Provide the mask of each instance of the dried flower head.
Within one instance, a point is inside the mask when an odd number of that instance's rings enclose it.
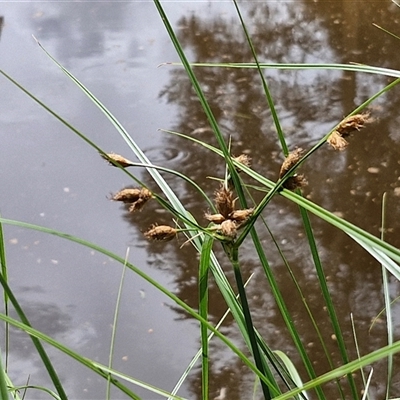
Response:
[[[292,176],[291,176],[283,183],[283,187],[289,190],[293,191],[300,188],[304,187],[307,183],[306,178],[305,180],[304,175],[300,175],[296,174]]]
[[[221,185],[221,186],[215,193],[215,204],[219,213],[226,219],[228,219],[230,214],[234,211],[235,207],[235,200],[233,196],[234,196],[232,191],[228,189],[223,185]]]
[[[338,131],[334,130],[331,135],[328,137],[327,142],[332,146],[334,150],[338,150],[341,151],[345,149],[348,145],[348,142],[340,135]]]
[[[113,196],[111,200],[117,201],[121,201],[124,203],[131,203],[131,207],[129,209],[130,212],[139,211],[149,199],[152,198],[152,193],[148,189],[144,188],[128,188],[120,191]]]
[[[153,225],[148,231],[143,234],[148,238],[148,239],[160,241],[168,241],[173,239],[176,235],[178,231],[178,230],[173,228],[169,226],[163,225],[157,226],[159,225]]]
[[[224,236],[233,240],[236,237],[237,233],[237,225],[234,221],[230,220],[225,220],[227,221],[222,222],[218,228],[218,232],[219,232]]]
[[[303,153],[303,149],[299,148],[296,148],[295,150],[288,154],[281,167],[279,175],[279,179],[286,175],[287,172],[300,160]]]
[[[119,164],[124,168],[134,165],[134,163],[120,155],[114,153],[110,153],[108,154],[101,154],[102,158],[109,162],[110,165],[115,166],[116,166],[113,162],[113,161]]]
[[[217,213],[218,214],[213,214],[205,213],[205,215],[204,215],[207,220],[216,224],[219,224],[223,222],[226,218],[221,214]]]
[[[113,195],[111,199],[115,201],[121,201],[124,203],[131,203],[136,201],[140,198],[141,190],[142,189],[136,188],[128,188],[120,191]]]
[[[234,160],[239,163],[245,166],[250,167],[251,163],[251,159],[248,155],[244,154],[242,154],[237,157],[233,157],[233,161]],[[238,167],[236,167],[237,172],[241,172],[241,169]]]
[[[254,209],[252,208],[253,209],[249,209],[237,210],[233,211],[230,216],[230,219],[234,221],[238,226],[246,222],[253,213]]]
[[[346,118],[337,126],[336,130],[332,132],[327,141],[335,150],[342,150],[347,147],[348,143],[344,138],[350,136],[352,132],[359,131],[367,124],[373,121],[368,112],[364,114],[357,114]]]
[[[372,122],[372,117],[371,119],[369,112],[364,114],[358,114],[345,118],[339,125],[336,129],[341,137],[346,137],[350,135],[353,131],[359,131],[364,128],[366,123]]]

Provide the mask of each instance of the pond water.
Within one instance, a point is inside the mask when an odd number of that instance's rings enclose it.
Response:
[[[94,93],[112,112],[154,163],[176,169],[192,178],[211,196],[217,186],[210,176],[222,176],[225,167],[221,159],[188,141],[160,132],[158,128],[175,130],[215,144],[211,130],[183,69],[159,64],[179,61],[153,2],[31,2],[1,3],[0,14],[3,18],[0,46],[0,67],[105,151],[119,153],[131,158],[129,148],[95,105],[57,68],[37,45],[32,36]],[[0,104],[1,175],[0,210],[2,217],[50,227],[88,240],[124,257],[129,247],[129,260],[195,308],[197,304],[197,259],[194,250],[178,241],[151,244],[141,234],[153,223],[171,223],[171,217],[150,203],[143,212],[133,214],[109,199],[110,194],[132,184],[126,175],[106,164],[93,149],[2,76]],[[84,355],[107,365],[112,325],[122,266],[102,255],[65,240],[18,227],[4,226],[10,284],[34,326]],[[373,26],[373,22],[396,34],[400,35],[400,9],[387,0],[364,3],[344,1],[246,2],[240,5],[261,62],[298,63],[361,63],[395,69],[400,65],[399,41]],[[301,167],[309,182],[303,193],[313,201],[375,235],[380,236],[382,197],[387,192],[387,242],[399,247],[400,140],[399,119],[400,88],[396,87],[373,103],[369,109],[374,120],[342,153],[323,147]],[[171,390],[198,348],[199,326],[157,290],[129,271],[123,285],[113,364],[116,369],[161,388]],[[394,78],[334,71],[285,71],[269,70],[265,72],[289,147],[311,147],[347,114]],[[386,343],[384,318],[371,328],[371,322],[383,308],[381,266],[345,235],[317,218],[311,217],[323,265],[352,358],[357,358],[351,330],[350,313],[354,316],[360,350],[362,355]],[[254,169],[275,181],[283,158],[257,71],[248,69],[198,68],[194,69],[224,133],[232,137],[233,154],[249,153]],[[191,62],[253,62],[232,3],[228,2],[164,2],[165,8]],[[303,289],[308,302],[325,338],[332,336],[297,207],[278,195],[266,208],[265,217]],[[248,288],[255,323],[272,348],[284,351],[297,365],[301,363],[280,316],[251,245],[245,241],[243,255],[243,276],[255,275]],[[210,398],[250,399],[254,382],[244,367],[216,340],[212,345]],[[271,265],[277,273],[278,283],[306,346],[310,349],[317,373],[325,373],[329,366],[284,265],[267,235],[263,241]],[[71,399],[105,399],[105,382],[66,356],[48,349]],[[27,335],[12,331],[9,370],[15,384],[50,384]],[[179,178],[164,176],[191,211],[200,221],[207,205]],[[372,398],[384,398],[386,363],[376,365],[371,386]],[[189,399],[199,398],[200,372],[197,367],[178,394]],[[210,318],[216,323],[227,308],[216,289],[210,295]],[[233,321],[228,318],[222,331],[241,346],[241,340]],[[395,357],[395,376],[391,397],[400,396],[399,363]],[[161,398],[135,386],[136,393],[143,399]],[[395,302],[393,309],[396,340],[400,308]],[[328,399],[339,397],[335,385],[327,385]],[[393,279],[389,285],[394,299],[398,294],[399,283]],[[329,349],[335,362],[340,361],[333,338]],[[139,177],[156,190],[146,173],[135,170]],[[42,393],[28,392],[27,399],[49,398]],[[113,390],[113,399],[124,399],[123,394]],[[215,246],[216,253],[224,259],[220,248]],[[233,276],[226,262],[228,278]]]

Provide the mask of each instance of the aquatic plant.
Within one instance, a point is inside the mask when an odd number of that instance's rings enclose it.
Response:
[[[348,145],[347,138],[372,121],[367,107],[380,96],[400,83],[399,72],[396,79],[360,105],[308,149],[301,143],[290,152],[275,109],[273,98],[262,70],[273,66],[260,63],[238,6],[234,3],[255,62],[245,67],[257,69],[267,102],[274,120],[284,159],[275,181],[271,181],[251,167],[249,158],[245,154],[235,157],[231,154],[230,139],[224,136],[194,71],[196,66],[189,62],[160,2],[155,0],[155,4],[211,126],[218,148],[183,133],[169,132],[184,139],[193,141],[219,156],[226,169],[226,175],[214,178],[219,182],[213,194],[207,195],[193,180],[177,171],[171,171],[153,164],[115,117],[106,108],[79,80],[47,53],[62,70],[93,102],[113,124],[139,162],[133,162],[123,156],[104,151],[5,73],[0,73],[80,137],[113,166],[119,168],[135,187],[127,187],[112,195],[111,200],[128,204],[130,212],[146,212],[144,207],[150,199],[170,213],[176,226],[159,225],[157,220],[144,234],[149,240],[170,241],[182,233],[199,254],[199,270],[198,277],[199,299],[198,310],[194,309],[131,263],[126,259],[92,243],[56,230],[1,218],[0,223],[33,229],[78,243],[114,259],[161,291],[183,311],[199,322],[201,350],[193,360],[200,358],[202,365],[202,399],[209,399],[209,363],[213,356],[209,349],[209,341],[214,335],[246,365],[260,384],[264,399],[308,398],[312,395],[325,400],[324,384],[335,381],[339,397],[357,399],[361,390],[356,384],[353,374],[377,360],[391,357],[400,350],[400,342],[393,342],[355,360],[350,359],[345,340],[327,282],[309,216],[310,212],[348,235],[363,247],[391,274],[400,279],[400,250],[303,197],[301,190],[305,183],[305,177],[297,172],[310,157],[318,157],[318,150],[328,142],[336,150],[344,150]],[[302,289],[293,278],[314,326],[316,335],[324,348],[331,371],[319,376],[314,369],[312,356],[304,344],[271,267],[255,224],[259,222],[265,231],[269,231],[263,215],[272,199],[278,195],[298,205],[322,295],[341,359],[341,365],[336,367],[325,345],[325,341],[303,295]],[[57,394],[48,391],[54,398],[67,399],[67,395],[52,363],[41,343],[42,341],[58,349],[93,371],[131,398],[139,398],[126,383],[145,387],[153,393],[170,398],[178,399],[179,384],[171,391],[156,388],[112,368],[111,358],[108,366],[86,358],[32,327],[8,283],[4,239],[0,228],[0,259],[2,270],[0,281],[4,291],[5,313],[0,314],[0,319],[30,335],[53,382]],[[272,349],[253,324],[253,318],[241,269],[243,244],[249,238],[258,255],[263,277],[268,283],[273,296],[307,374],[307,382],[302,382],[291,360],[281,352]],[[211,278],[216,283],[234,319],[247,347],[244,352],[208,320],[208,291]],[[161,175],[159,171],[170,172],[190,183],[204,199],[204,221],[197,221]],[[233,268],[238,294],[227,278],[213,249],[219,245]],[[145,168],[158,188],[153,191],[128,170],[131,166]],[[12,388],[4,368],[0,366],[0,393],[4,399],[8,390],[14,393],[24,388]],[[318,68],[350,68],[354,71],[382,73],[378,68],[363,66],[332,66],[321,64]],[[12,304],[21,321],[9,317],[8,304]],[[290,267],[281,248],[275,240],[276,247],[289,271]],[[259,202],[253,201],[252,189],[263,196]],[[209,64],[215,68],[231,68],[233,65]],[[258,187],[245,183],[247,178],[257,181]],[[292,68],[297,66],[281,64],[278,68]],[[368,393],[369,379],[363,388]],[[341,379],[344,375],[348,381],[346,385]],[[309,65],[302,68],[315,68]]]

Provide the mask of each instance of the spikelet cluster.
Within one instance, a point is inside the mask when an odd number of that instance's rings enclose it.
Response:
[[[353,133],[359,131],[364,128],[366,124],[373,121],[368,112],[363,114],[358,114],[345,118],[337,127],[332,133],[327,140],[330,145],[336,150],[342,151],[348,146],[348,142],[345,138],[350,136]]]
[[[223,185],[215,192],[215,205],[218,212],[214,214],[205,213],[205,218],[209,221],[215,224],[214,229],[223,236],[230,240],[235,239],[238,230],[249,218],[253,214],[253,209],[242,209],[236,210],[235,207],[236,199],[235,199],[232,191]]]
[[[288,154],[281,167],[279,175],[280,179],[284,177],[297,163],[301,158],[303,154],[303,149],[298,148]],[[306,183],[306,181],[303,175],[294,174],[285,180],[282,186],[289,190],[295,190],[304,187]]]

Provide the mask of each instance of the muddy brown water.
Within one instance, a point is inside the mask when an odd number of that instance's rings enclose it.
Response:
[[[106,151],[130,155],[128,147],[93,104],[77,89],[35,44],[32,34],[112,111],[154,163],[176,169],[194,179],[211,196],[217,185],[209,176],[222,176],[225,167],[219,158],[192,143],[160,132],[158,128],[171,129],[216,143],[183,69],[158,64],[179,61],[152,2],[16,2],[0,5],[2,20],[0,67]],[[197,300],[197,260],[190,246],[180,247],[182,241],[149,244],[141,234],[153,223],[171,222],[171,217],[152,204],[133,216],[126,209],[108,200],[108,196],[131,183],[125,175],[105,164],[98,154],[3,77],[1,103],[0,211],[3,217],[41,225],[79,236],[123,256],[129,247],[129,260],[196,308]],[[4,226],[10,283],[34,326],[86,356],[107,364],[115,304],[122,267],[107,257],[67,241],[30,230]],[[240,5],[260,61],[285,63],[361,63],[398,70],[400,63],[399,41],[371,25],[375,24],[400,35],[400,9],[388,0],[364,3],[343,1],[247,2]],[[303,193],[311,200],[372,233],[380,236],[382,195],[387,192],[387,242],[400,247],[399,204],[400,169],[399,88],[395,88],[370,105],[374,122],[352,139],[349,148],[339,153],[324,146],[301,167],[309,182]],[[133,274],[127,272],[122,294],[113,367],[166,390],[171,390],[198,347],[198,324],[179,310],[158,291]],[[310,147],[349,112],[394,78],[337,71],[285,71],[269,70],[265,72],[289,147]],[[353,313],[361,355],[387,343],[384,317],[371,328],[371,323],[383,308],[381,268],[379,264],[341,232],[313,216],[311,218],[325,272],[351,358],[356,358],[350,317]],[[275,181],[283,158],[257,72],[247,69],[198,68],[194,69],[224,133],[231,136],[234,154],[245,152],[252,157],[254,169]],[[165,2],[165,7],[191,62],[252,62],[252,58],[231,2]],[[339,357],[296,206],[278,196],[267,207],[264,217],[286,255],[337,365]],[[298,366],[303,379],[307,379],[250,243],[245,241],[242,256],[243,276],[255,275],[248,289],[255,324],[272,348],[284,351]],[[243,365],[217,341],[212,343],[210,398],[251,399],[254,380]],[[319,375],[330,368],[286,270],[268,235],[261,237],[279,285]],[[105,397],[105,382],[56,350],[48,350],[71,399],[97,399]],[[8,368],[15,384],[48,384],[48,378],[27,336],[13,330]],[[194,190],[175,177],[165,177],[194,215],[200,219],[207,207]],[[375,364],[371,387],[371,398],[384,398],[386,375],[386,363]],[[200,372],[196,367],[179,394],[190,399],[199,398]],[[216,323],[227,308],[214,286],[210,296],[210,318]],[[242,347],[234,322],[228,318],[222,331]],[[395,369],[391,397],[400,396],[398,356],[394,358]],[[399,305],[393,304],[394,334],[398,340]],[[339,398],[335,385],[326,385],[327,399]],[[214,246],[230,279],[233,275],[218,246]],[[398,296],[398,281],[390,279],[391,298]],[[135,387],[142,399],[162,398]],[[31,391],[26,398],[35,399],[48,398],[43,393]],[[146,173],[134,171],[153,188]],[[124,395],[113,390],[112,398],[122,399]]]

